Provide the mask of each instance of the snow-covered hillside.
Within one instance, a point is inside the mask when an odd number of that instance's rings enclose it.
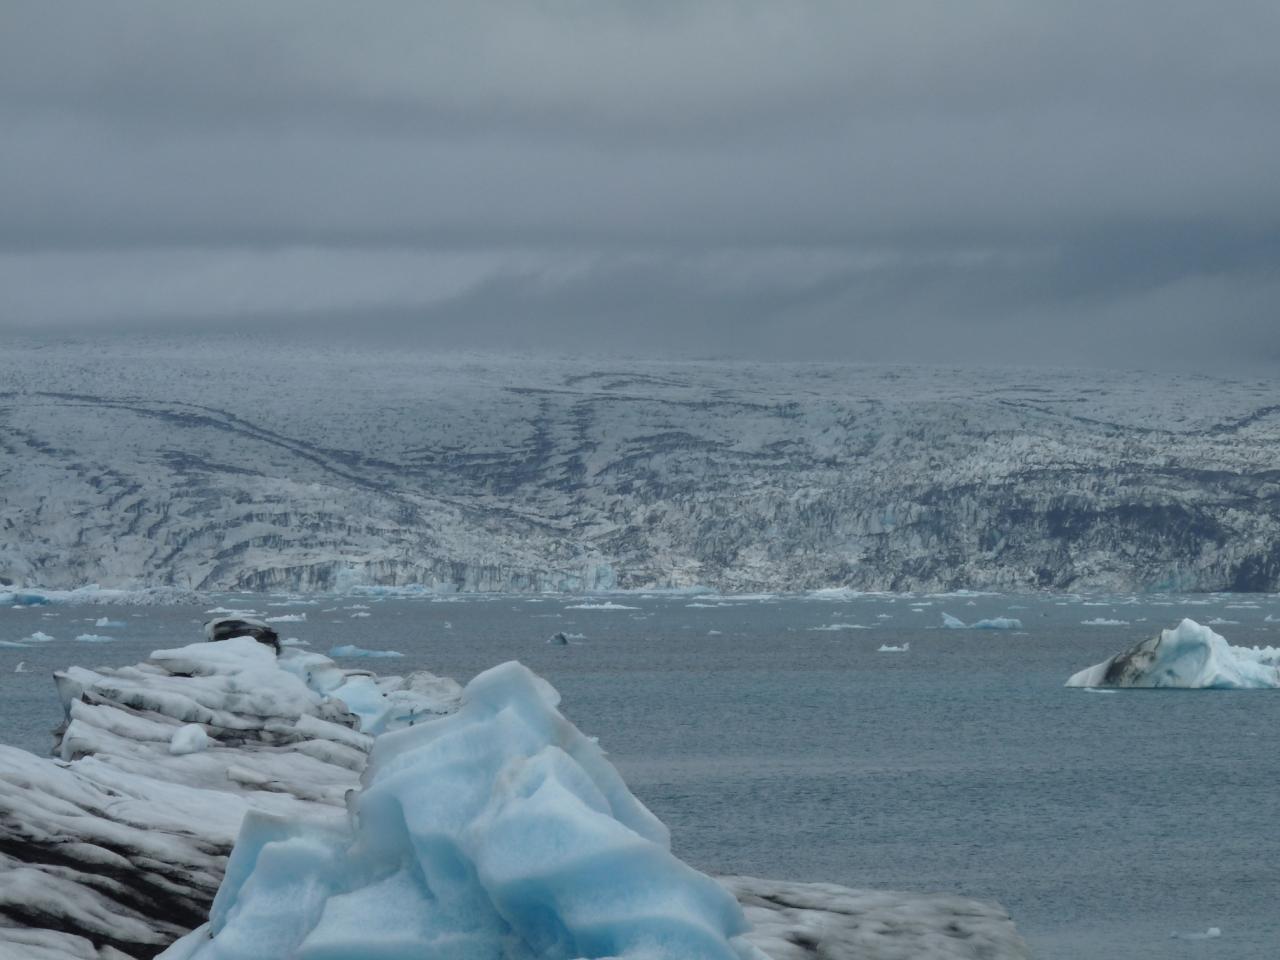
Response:
[[[357,582],[510,590],[706,585],[724,590],[799,589],[837,585],[898,590],[998,587],[1280,590],[1280,406],[1272,383],[1134,374],[706,362],[599,362],[288,348],[266,341],[130,340],[70,343],[7,342],[0,360],[0,579],[43,586],[172,584],[184,588],[329,589]]]

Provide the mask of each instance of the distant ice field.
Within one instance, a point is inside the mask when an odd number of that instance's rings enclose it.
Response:
[[[1111,597],[1034,595],[865,596],[829,592],[817,597],[635,595],[583,598],[508,596],[430,598],[218,596],[199,606],[145,607],[54,604],[0,609],[0,739],[44,754],[61,713],[49,673],[64,666],[131,665],[155,649],[197,641],[217,608],[304,619],[275,621],[276,629],[322,653],[341,646],[403,653],[403,658],[341,662],[400,673],[422,667],[463,681],[499,661],[518,658],[560,688],[564,713],[603,744],[632,789],[671,829],[675,853],[705,871],[992,897],[1006,905],[1038,956],[1050,960],[1215,956],[1271,960],[1280,941],[1280,812],[1279,691],[1121,691],[1105,697],[1062,687],[1068,676],[1187,616],[1213,626],[1234,645],[1280,645],[1280,596]],[[1019,620],[1023,629],[944,629],[944,613],[967,624],[998,618]],[[1222,935],[1208,942],[1172,938],[1212,927]],[[890,656],[877,652],[885,644],[910,648]]]

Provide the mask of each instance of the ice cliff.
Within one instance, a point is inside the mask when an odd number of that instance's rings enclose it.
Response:
[[[559,714],[553,689],[519,665],[509,663],[479,676],[466,688],[422,672],[399,678],[340,668],[324,656],[239,638],[158,652],[138,666],[109,670],[70,669],[56,676],[68,717],[53,760],[0,746],[0,957],[4,960],[111,960],[152,958],[193,928],[166,958],[387,960],[437,950],[453,957],[679,956],[806,958],[1024,958],[1027,949],[999,907],[962,898],[860,892],[836,887],[737,878],[716,883],[671,857],[664,827],[631,795],[598,746]]]
[[[1191,688],[1250,689],[1280,688],[1280,648],[1233,646],[1213,630],[1190,619],[1183,619],[1176,628],[1163,630],[1159,635],[1145,639],[1127,650],[1071,676],[1065,684],[1069,687]]]
[[[171,585],[192,589],[331,590],[361,582],[472,590],[581,590],[700,584],[726,591],[799,590],[839,585],[870,589],[1034,588],[1280,590],[1280,413],[1271,383],[1113,373],[655,361],[620,364],[352,350],[338,359],[319,350],[189,339],[90,344],[5,342],[0,363],[0,586]],[[252,389],[227,389],[227,370]]]

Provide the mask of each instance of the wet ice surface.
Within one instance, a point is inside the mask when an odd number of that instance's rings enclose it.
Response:
[[[321,653],[344,644],[401,651],[394,672],[424,669],[465,680],[499,661],[518,657],[561,689],[565,715],[605,744],[631,789],[671,828],[675,853],[705,871],[989,897],[1003,902],[1040,958],[1192,956],[1209,948],[1234,958],[1270,958],[1279,939],[1280,845],[1273,838],[1280,763],[1272,741],[1280,719],[1280,696],[1272,691],[1128,691],[1097,697],[1061,687],[1065,677],[1184,617],[1240,621],[1215,628],[1235,645],[1276,644],[1280,637],[1280,597],[1145,598],[980,597],[741,600],[701,597],[611,598],[614,607],[576,608],[581,599],[505,597],[467,598],[447,602],[339,598],[286,606],[283,598],[218,598],[200,606],[110,610],[125,628],[96,629],[102,607],[49,606],[0,611],[0,641],[19,641],[40,630],[54,640],[0,648],[0,731],[5,741],[43,752],[60,713],[49,672],[72,664],[125,666],[157,649],[197,640],[207,610],[223,605],[269,616],[306,612],[306,622],[280,622],[281,637],[296,636]],[[1023,631],[964,631],[939,628],[944,611],[967,623],[1000,616],[1021,619]],[[1170,933],[1220,928],[1212,943],[1171,939]],[[76,643],[82,633],[111,633],[111,643]],[[567,646],[545,642],[560,631],[583,636]],[[909,652],[884,657],[878,647],[906,643]],[[1081,623],[1099,618],[1129,621],[1112,628]],[[812,630],[825,625],[857,623],[864,630]]]

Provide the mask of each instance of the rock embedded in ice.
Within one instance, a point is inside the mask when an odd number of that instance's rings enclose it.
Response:
[[[1066,683],[1067,687],[1260,689],[1280,687],[1280,648],[1236,647],[1209,627],[1185,618],[1176,628],[1162,631],[1158,636],[1145,639],[1127,650],[1071,676]]]
[[[247,617],[218,617],[205,623],[204,628],[207,638],[211,641],[220,641],[235,637],[248,636],[265,645],[269,646],[278,651],[280,646],[278,633],[267,622]]]
[[[433,955],[493,958],[643,957],[647,960],[745,960],[759,955],[738,939],[748,929],[740,907],[728,890],[671,855],[667,830],[629,791],[599,746],[557,712],[558,695],[550,685],[515,661],[484,671],[466,686],[458,712],[375,740],[360,792],[349,799],[350,823],[289,821],[257,814],[247,817],[207,923],[161,955],[172,960],[225,960],[260,955],[276,958],[380,957],[388,960]]]

